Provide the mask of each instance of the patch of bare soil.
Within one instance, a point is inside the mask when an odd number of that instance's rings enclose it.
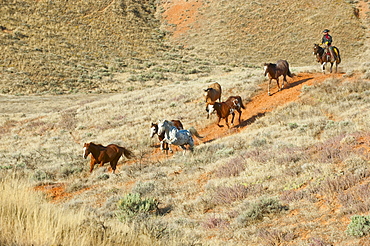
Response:
[[[66,184],[62,183],[49,183],[47,184],[43,184],[35,187],[35,190],[43,192],[46,195],[47,199],[51,200],[52,203],[57,203],[63,201],[68,200],[79,194],[80,194],[92,188],[92,187],[85,188],[77,191],[75,192],[70,193],[66,191]]]
[[[172,1],[168,1],[162,5],[165,10],[162,15],[167,22],[167,27],[172,33],[174,39],[186,33],[192,26],[196,25],[196,21],[199,20],[198,10],[204,3],[200,0],[176,0]]]

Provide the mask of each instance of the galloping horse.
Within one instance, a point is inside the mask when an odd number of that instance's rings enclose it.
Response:
[[[216,100],[220,100],[218,101],[221,102],[221,98],[222,90],[221,86],[219,83],[215,82],[208,86],[208,88],[203,91],[205,91],[204,95],[205,97],[205,101],[207,105],[216,101]],[[210,116],[210,112],[207,116],[207,120]]]
[[[219,124],[221,119],[225,119],[226,124],[229,129],[228,118],[231,113],[232,115],[231,125],[232,123],[233,125],[235,114],[234,110],[238,111],[239,115],[239,125],[241,121],[242,108],[245,109],[245,107],[242,102],[242,100],[240,96],[231,96],[224,102],[217,102],[207,103],[206,110],[209,114],[213,113],[215,110],[218,117],[218,121],[217,124],[220,128],[222,126],[220,125]]]
[[[287,61],[285,60],[278,60],[276,64],[270,63],[265,63],[264,66],[264,75],[265,77],[268,73],[269,79],[268,90],[268,94],[270,97],[270,86],[272,79],[275,79],[280,92],[284,87],[284,82],[288,83],[286,79],[286,76],[293,77],[289,69],[289,65]],[[279,77],[283,75],[283,80],[282,87],[280,87],[279,82]]]
[[[113,173],[115,173],[116,167],[119,159],[122,155],[122,154],[127,158],[131,159],[130,158],[134,157],[134,154],[129,150],[123,147],[113,144],[107,145],[109,146],[98,145],[91,142],[89,143],[85,143],[83,148],[84,152],[83,157],[86,159],[89,154],[91,153],[90,169],[90,173],[93,171],[95,164],[101,164],[98,166],[102,167],[104,163],[110,162],[110,165],[113,171]]]
[[[156,133],[158,136],[158,138],[160,142],[160,148],[163,152],[163,150],[168,150],[168,143],[161,141],[164,139],[165,135],[164,131],[162,134],[158,134],[158,124],[152,123],[151,122],[150,135],[151,139]],[[182,130],[184,129],[182,124],[180,120],[171,120],[171,121],[176,128],[180,130]]]
[[[189,149],[193,152],[194,142],[192,136],[196,136],[198,139],[203,138],[198,133],[193,127],[188,130],[178,130],[172,123],[172,122],[165,120],[159,122],[158,127],[158,133],[160,136],[163,132],[164,134],[165,138],[161,141],[163,142],[167,142],[169,144],[169,148],[170,152],[173,152],[172,148],[171,150],[171,145],[175,145],[180,146],[184,151],[184,155],[186,150],[186,149],[185,145],[190,145]]]
[[[339,49],[337,48],[338,47],[332,46],[334,57],[333,57],[330,55],[328,59],[328,54],[326,54],[325,49],[319,46],[318,44],[314,44],[313,53],[316,56],[317,62],[321,64],[323,73],[325,73],[325,67],[328,62],[330,62],[331,66],[330,67],[330,73],[332,73],[332,69],[334,62],[335,64],[335,71],[337,74],[337,66],[341,63],[341,59]]]

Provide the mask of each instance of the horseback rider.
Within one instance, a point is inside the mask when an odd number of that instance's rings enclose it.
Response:
[[[320,45],[324,45],[325,50],[327,55],[327,60],[330,61],[332,56],[333,61],[335,58],[333,51],[333,47],[331,45],[333,41],[331,34],[330,36],[329,33],[330,31],[327,29],[326,28],[323,32],[323,34],[322,41]]]

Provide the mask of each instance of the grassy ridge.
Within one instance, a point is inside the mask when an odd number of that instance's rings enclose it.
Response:
[[[307,66],[315,63],[312,54],[312,44],[321,42],[322,30],[328,27],[332,32],[334,43],[341,49],[345,61],[353,59],[360,53],[365,33],[361,22],[354,14],[354,5],[347,1],[332,0],[323,2],[318,0],[310,1],[298,1],[294,2],[283,0],[251,1],[224,1],[205,1],[199,12],[197,22],[191,25],[191,29],[183,35],[179,35],[177,41],[193,48],[195,53],[199,54],[203,57],[211,57],[212,59],[229,63],[261,65],[265,62],[274,62],[279,59],[286,59],[296,66]]]
[[[152,86],[160,82],[188,80],[193,74],[203,76],[216,68],[215,64],[233,66],[260,66],[265,62],[273,62],[279,59],[286,59],[294,66],[311,65],[316,63],[311,51],[313,43],[320,41],[322,28],[331,28],[335,44],[341,49],[344,63],[356,58],[360,53],[365,32],[360,21],[353,13],[353,5],[344,1],[332,0],[324,4],[320,1],[301,1],[293,3],[286,1],[204,1],[198,11],[197,18],[188,31],[174,40],[168,30],[174,30],[174,26],[161,17],[166,4],[152,0],[140,1],[79,1],[72,3],[65,1],[49,1],[15,0],[11,1],[1,0],[0,25],[6,29],[0,32],[0,43],[2,51],[0,55],[0,92],[15,94],[42,93],[109,92],[130,90],[144,86]],[[335,15],[330,14],[334,5],[336,10]],[[186,15],[181,17],[186,22]]]
[[[116,83],[111,80],[106,80],[103,78],[111,78],[113,73],[124,71],[127,66],[135,64],[134,59],[146,59],[154,56],[160,47],[160,33],[158,29],[159,23],[155,18],[156,7],[153,1],[143,1],[139,4],[134,1],[79,1],[72,3],[64,1],[2,1],[1,16],[1,25],[6,27],[8,31],[0,33],[2,51],[1,58],[2,80],[3,92],[13,92],[34,93],[46,91],[53,92],[76,91],[80,88],[89,89],[97,87],[102,83]]]
[[[261,113],[245,120],[246,127],[236,134],[197,145],[194,153],[183,156],[180,151],[169,157],[157,153],[157,140],[149,138],[149,123],[161,119],[180,119],[186,128],[192,126],[201,129],[215,123],[215,118],[206,121],[202,91],[210,82],[217,81],[223,86],[223,98],[235,94],[242,95],[248,112],[250,98],[261,90],[260,84],[265,80],[258,64],[260,60],[276,58],[265,52],[264,39],[252,46],[245,45],[245,50],[258,46],[257,56],[243,60],[246,52],[237,52],[245,40],[237,33],[244,28],[238,24],[242,17],[247,21],[255,21],[262,25],[260,15],[271,22],[276,9],[287,6],[288,2],[239,2],[233,6],[230,1],[205,2],[201,14],[214,18],[212,22],[198,23],[215,30],[209,33],[202,27],[197,36],[194,27],[182,41],[193,46],[163,46],[161,32],[153,32],[151,27],[158,27],[157,21],[146,17],[153,5],[149,2],[142,6],[135,1],[74,2],[76,8],[68,2],[1,1],[5,9],[4,25],[11,30],[0,33],[3,48],[1,74],[3,92],[19,94],[36,93],[45,95],[31,96],[2,95],[0,99],[2,110],[0,116],[0,228],[0,244],[9,245],[277,245],[343,246],[368,244],[370,235],[362,223],[369,212],[370,173],[369,168],[369,90],[369,63],[362,59],[363,67],[353,67],[344,74],[331,75],[322,83],[302,87],[299,100],[279,107],[271,112]],[[351,48],[361,44],[362,29],[354,29],[358,23],[346,2],[334,1],[327,4],[312,2],[289,3],[292,7],[286,13],[299,5],[298,15],[306,22],[294,29],[307,45],[311,40],[302,31],[307,24],[321,35],[321,27],[312,27],[319,19],[312,11],[327,10],[327,6],[338,6],[339,25],[332,33],[352,31],[348,37],[342,55],[347,58]],[[116,176],[107,171],[107,165],[88,174],[88,160],[82,159],[82,143],[90,141],[103,144],[116,143],[134,151],[137,158],[128,162],[122,159]],[[133,25],[126,27],[131,38],[121,39],[133,45],[119,51],[124,58],[116,56],[116,43],[111,39],[114,28],[110,23],[120,24],[129,22]],[[281,51],[287,49],[287,45],[277,45],[278,35],[274,30],[251,25],[249,33],[267,31],[272,38],[268,44]],[[235,43],[220,36],[226,28],[240,43]],[[220,15],[227,21],[235,21],[234,25],[216,25]],[[293,66],[292,71],[298,74],[301,70],[319,69],[314,67],[300,68]],[[112,94],[84,94],[75,92],[121,92]],[[264,36],[255,35],[248,40],[255,42]],[[51,31],[34,33],[30,30],[43,30],[48,27]],[[303,18],[304,6],[311,17]],[[296,42],[290,48],[300,48],[303,44]],[[155,38],[149,49],[147,45],[154,33]],[[335,41],[340,47],[340,35],[335,35]],[[18,24],[21,18],[30,28]],[[221,55],[227,48],[232,56]],[[71,95],[47,95],[67,92]],[[57,30],[51,20],[58,20]],[[281,21],[283,29],[291,26]],[[69,41],[60,45],[55,40]],[[129,213],[120,208],[133,208]],[[361,70],[362,74],[355,74],[353,70]],[[238,129],[230,129],[228,133],[235,133]],[[212,10],[224,13],[217,16]],[[278,93],[268,99],[277,99]],[[135,27],[137,20],[141,27]],[[136,198],[128,201],[122,198]]]

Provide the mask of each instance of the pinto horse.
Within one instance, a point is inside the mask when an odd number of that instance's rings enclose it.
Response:
[[[228,118],[231,113],[232,117],[231,124],[233,124],[235,115],[235,109],[239,114],[239,125],[241,121],[242,108],[245,109],[245,107],[240,96],[231,96],[224,102],[214,102],[207,104],[206,111],[210,114],[215,111],[218,117],[218,121],[217,124],[220,128],[222,126],[218,123],[220,123],[221,119],[225,119],[226,124],[229,129]]]
[[[317,62],[321,64],[323,73],[325,73],[325,67],[328,62],[330,62],[331,66],[330,67],[330,73],[332,73],[332,69],[334,62],[335,64],[335,71],[337,74],[337,66],[341,63],[341,59],[339,50],[337,47],[333,46],[332,47],[334,57],[331,56],[330,53],[326,53],[324,48],[320,47],[318,44],[314,44],[313,53],[316,56]]]
[[[154,123],[151,123],[150,134],[151,139],[156,133],[158,136],[158,138],[160,142],[160,148],[163,152],[163,150],[168,150],[168,143],[162,141],[164,138],[165,133],[163,132],[162,134],[158,134],[158,124]],[[180,130],[182,130],[184,129],[182,124],[180,120],[171,120],[171,121],[176,128]]]
[[[270,86],[272,79],[275,79],[280,92],[284,87],[284,82],[288,83],[286,79],[286,76],[293,77],[293,75],[290,71],[288,62],[285,60],[278,60],[276,64],[270,63],[265,63],[264,66],[264,75],[265,77],[268,73],[269,80],[268,89],[268,94],[270,97]],[[279,82],[279,78],[280,76],[284,76],[283,77],[282,87],[280,87]]]
[[[169,148],[170,152],[173,152],[172,148],[171,150],[171,145],[175,145],[180,146],[184,151],[183,155],[184,154],[185,154],[186,149],[185,145],[190,145],[189,149],[193,152],[194,142],[192,136],[196,136],[198,139],[203,138],[203,137],[199,135],[195,128],[192,127],[188,130],[180,130],[175,127],[172,122],[167,120],[162,120],[164,121],[159,121],[158,126],[158,134],[160,135],[164,133],[164,138],[161,142],[166,142],[169,144]]]
[[[110,166],[115,174],[116,167],[119,159],[123,154],[126,158],[130,159],[135,155],[129,150],[123,147],[113,144],[106,146],[101,145],[90,142],[91,143],[85,143],[83,148],[84,152],[83,157],[86,159],[89,154],[91,153],[90,169],[90,173],[93,171],[95,164],[99,164],[100,167],[102,167],[104,163],[110,162]]]

